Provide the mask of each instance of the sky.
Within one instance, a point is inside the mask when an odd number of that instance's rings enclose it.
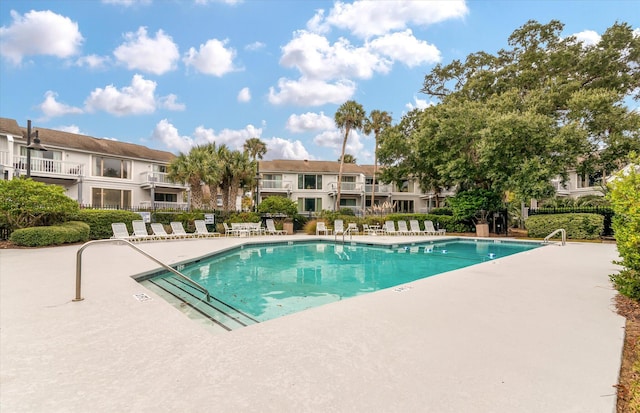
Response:
[[[213,142],[241,150],[246,139],[257,137],[268,145],[264,159],[339,160],[343,134],[334,124],[334,114],[343,102],[355,99],[367,113],[373,110],[388,111],[396,124],[410,110],[438,103],[420,92],[425,76],[438,64],[445,65],[479,51],[491,53],[508,48],[508,36],[531,19],[545,24],[554,19],[564,23],[563,36],[574,35],[586,43],[595,44],[602,33],[616,22],[626,22],[640,33],[640,0],[511,0],[437,1],[189,0],[1,0],[0,5],[0,117],[15,119],[23,127],[31,119],[34,128],[42,127],[138,144],[175,153],[188,153],[192,147]],[[358,164],[373,164],[374,138],[354,130],[349,136],[346,153],[354,155]]]

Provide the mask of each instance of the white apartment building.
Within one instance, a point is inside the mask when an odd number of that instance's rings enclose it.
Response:
[[[27,164],[27,128],[19,126],[14,119],[0,118],[0,179],[8,180],[29,174],[33,180],[45,183],[58,185],[64,188],[67,195],[81,204],[107,208],[169,208],[184,209],[188,208],[188,188],[184,184],[171,182],[167,178],[166,167],[175,156],[169,152],[155,150],[139,145],[37,127],[32,128],[32,141],[36,130],[41,143],[47,150],[43,151],[31,150],[31,158],[30,169]]]

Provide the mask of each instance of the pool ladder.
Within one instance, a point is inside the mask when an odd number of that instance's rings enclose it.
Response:
[[[545,244],[549,243],[549,239],[556,235],[556,234],[561,233],[561,244],[563,247],[566,243],[566,230],[561,228],[557,229],[548,235],[544,238],[543,243]]]
[[[352,240],[352,230],[356,230],[357,232],[357,227],[354,227],[349,224],[348,228],[342,232],[342,242],[344,245],[345,239],[345,235],[348,234],[349,234],[350,240]],[[334,242],[337,242],[337,234],[334,233]]]
[[[139,248],[127,240],[121,239],[103,239],[101,240],[96,240],[90,241],[82,245],[77,252],[76,261],[76,278],[75,297],[72,301],[76,302],[84,300],[81,294],[81,281],[82,259],[82,252],[90,245],[98,243],[114,243],[122,245],[122,244],[127,245],[158,264],[164,268],[186,281],[200,291],[206,294],[206,299],[209,303],[211,298],[207,289],[200,284],[193,280]]]

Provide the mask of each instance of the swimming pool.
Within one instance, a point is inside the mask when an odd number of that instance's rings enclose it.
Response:
[[[539,243],[465,239],[450,240],[419,243],[383,245],[313,241],[292,242],[245,245],[177,268],[182,273],[207,288],[213,298],[210,304],[202,300],[202,293],[168,272],[162,272],[140,282],[194,318],[214,323],[227,331],[351,297],[401,285],[437,274],[500,258],[539,247]]]

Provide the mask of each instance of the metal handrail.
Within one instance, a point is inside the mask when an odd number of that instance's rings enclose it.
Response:
[[[77,252],[76,263],[76,286],[75,290],[76,296],[72,301],[81,301],[85,299],[81,296],[81,286],[82,252],[90,245],[98,243],[114,243],[127,245],[158,264],[169,271],[180,277],[192,285],[197,289],[206,294],[206,298],[209,303],[210,299],[210,294],[207,289],[200,284],[160,261],[128,241],[123,239],[104,239],[100,240],[96,240],[90,241],[82,245]]]
[[[350,237],[350,240],[352,240],[352,236],[351,229],[352,231],[353,227],[348,226],[346,230],[342,231],[342,242],[344,245],[345,239],[345,234],[347,234],[348,233]],[[337,242],[337,235],[334,231],[334,242]]]
[[[544,238],[543,243],[548,243],[550,238],[551,238],[555,235],[560,232],[562,237],[561,245],[563,245],[563,247],[566,243],[566,230],[561,228],[552,232],[552,233],[548,235]]]

